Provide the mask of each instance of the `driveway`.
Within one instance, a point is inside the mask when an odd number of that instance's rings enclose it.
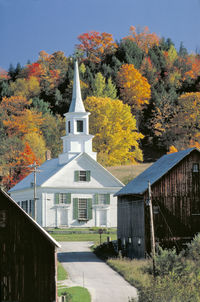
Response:
[[[90,251],[89,246],[93,243],[87,242],[61,242],[61,247],[58,252],[58,259],[62,264],[67,271],[69,275],[69,280],[66,281],[65,284],[71,286],[82,286],[88,289],[92,296],[92,302],[128,302],[128,297],[136,297],[137,293],[136,289],[127,282],[117,273],[113,270],[106,264],[98,258]]]

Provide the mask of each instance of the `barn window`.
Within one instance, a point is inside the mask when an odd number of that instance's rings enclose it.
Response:
[[[77,120],[77,132],[83,132],[83,121],[81,120]]]
[[[94,199],[94,204],[103,205],[104,205],[110,204],[110,194],[95,194]]]
[[[82,198],[74,198],[73,201],[73,219],[76,219],[80,221],[84,220],[88,220],[92,219],[92,199]]]
[[[5,228],[6,226],[6,218],[7,214],[6,216],[6,211],[4,210],[0,210],[0,228]]]
[[[74,177],[75,179],[75,181],[90,181],[90,174],[91,174],[89,170],[85,171],[83,170],[79,170],[81,171],[75,171]]]
[[[192,172],[196,173],[199,172],[199,164],[198,163],[194,163],[193,165]]]

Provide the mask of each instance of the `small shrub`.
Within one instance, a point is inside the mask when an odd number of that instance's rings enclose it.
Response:
[[[187,257],[195,261],[196,261],[200,262],[200,232],[199,234],[195,236],[191,243],[188,243],[187,245],[187,249],[186,253]]]
[[[163,276],[167,275],[172,272],[176,273],[180,273],[183,267],[182,254],[177,254],[176,249],[163,249],[163,248],[159,246],[155,258],[155,272],[157,276]],[[148,268],[149,273],[152,274],[153,274],[153,268],[151,264]]]
[[[109,258],[117,257],[118,253],[116,250],[114,243],[112,241],[108,243],[106,243],[106,242],[94,248],[94,253],[100,258],[104,260],[107,260]]]

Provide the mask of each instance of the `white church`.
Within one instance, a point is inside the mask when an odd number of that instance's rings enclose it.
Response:
[[[90,113],[85,111],[81,95],[78,65],[77,61],[75,64],[73,88],[73,94],[69,112],[65,114],[66,122],[66,135],[62,137],[63,143],[63,152],[58,158],[46,160],[39,168],[39,170],[36,174],[36,183],[34,179],[34,173],[30,174],[12,188],[10,189],[9,193],[14,200],[30,215],[35,218],[42,227],[117,227],[117,197],[112,196],[123,187],[122,183],[96,161],[96,153],[92,151],[92,140],[93,136],[89,134],[89,117]]]

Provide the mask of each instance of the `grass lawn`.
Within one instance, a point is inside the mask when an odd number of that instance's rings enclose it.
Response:
[[[125,184],[126,184],[137,176],[145,170],[152,164],[150,163],[141,163],[143,164],[126,165],[122,166],[106,167],[106,169],[121,181]]]
[[[118,259],[111,259],[107,260],[107,262],[110,266],[124,277],[130,284],[134,286],[138,289],[151,285],[153,281],[153,277],[148,274],[147,270],[147,266],[148,268],[151,264],[151,260],[132,260],[125,258],[121,258],[123,259],[116,258]]]
[[[57,280],[60,281],[64,280],[68,278],[67,272],[66,271],[62,265],[58,260],[57,263]]]
[[[92,241],[96,244],[99,244],[100,242],[100,235],[98,234],[92,234],[94,233],[88,234],[80,234],[76,233],[70,234],[61,234],[51,233],[51,236],[57,241]],[[101,243],[107,241],[107,237],[111,237],[111,240],[116,240],[117,238],[116,232],[115,234],[102,234],[101,237]]]
[[[68,301],[73,302],[91,302],[91,296],[88,290],[87,289],[82,287],[76,286],[77,287],[63,288],[59,288],[58,291],[58,296],[60,296],[66,293],[71,299]]]

